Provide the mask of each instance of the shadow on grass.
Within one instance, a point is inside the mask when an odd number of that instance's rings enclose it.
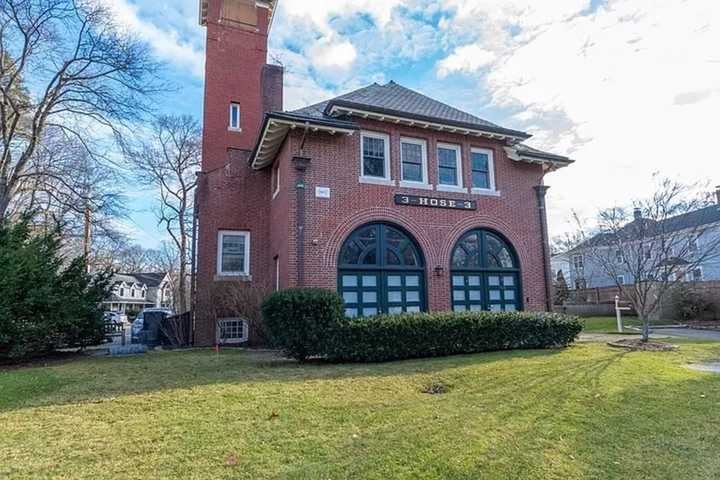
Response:
[[[561,353],[564,349],[530,350],[516,350],[367,364],[337,364],[321,361],[301,363],[285,358],[273,351],[264,351],[225,349],[219,354],[209,349],[155,353],[136,357],[114,358],[100,357],[41,368],[28,368],[0,371],[0,412],[18,409],[91,401],[95,402],[121,395],[141,394],[173,389],[190,389],[194,387],[217,384],[294,383],[362,378],[368,379],[402,375],[432,374],[443,371],[516,359],[550,358]]]

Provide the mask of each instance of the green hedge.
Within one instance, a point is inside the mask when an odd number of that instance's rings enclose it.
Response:
[[[282,349],[286,355],[302,361],[310,356],[317,356],[320,352],[320,347],[327,337],[328,333],[338,326],[343,316],[343,302],[337,293],[328,290],[307,288],[282,290],[272,294],[262,303],[262,314],[272,345]]]
[[[335,292],[317,289],[292,289],[276,292],[267,298],[262,307],[264,321],[275,346],[283,350],[288,356],[301,360],[311,357],[324,357],[333,361],[374,362],[513,349],[536,349],[567,346],[573,342],[583,328],[578,318],[558,314],[523,312],[457,312],[387,315],[349,320],[344,317],[342,300]]]
[[[582,329],[579,319],[558,314],[509,312],[445,312],[440,313],[389,315],[347,321],[331,335],[326,337],[321,349],[324,356],[333,361],[375,362],[403,359],[430,357],[514,349],[537,349],[567,346],[573,342]]]

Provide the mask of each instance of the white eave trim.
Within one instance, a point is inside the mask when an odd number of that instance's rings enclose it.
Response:
[[[549,172],[555,171],[561,168],[568,166],[571,162],[566,163],[559,161],[555,161],[548,159],[539,158],[534,156],[524,155],[514,147],[503,147],[509,159],[516,162],[519,162],[543,165],[544,171]]]
[[[209,0],[199,0],[199,24],[204,27],[207,23],[207,17]],[[272,25],[274,14],[274,7],[276,0],[257,0],[255,4],[259,7],[268,9],[270,12],[269,25]]]
[[[353,129],[314,124],[309,121],[297,121],[272,118],[267,123],[263,131],[258,147],[251,164],[253,169],[259,170],[272,164],[288,132],[297,128],[301,128],[311,132],[325,132],[331,135],[340,134],[352,135],[356,130]]]
[[[512,145],[519,143],[527,139],[526,137],[498,133],[477,129],[472,129],[445,124],[402,117],[341,106],[334,105],[329,112],[331,116],[336,114],[345,115],[393,123],[445,132],[486,138],[490,139],[506,141]]]

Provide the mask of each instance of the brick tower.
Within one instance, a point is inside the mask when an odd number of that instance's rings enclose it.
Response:
[[[237,0],[200,0],[200,23],[207,28],[202,172],[199,179],[197,209],[197,263],[196,272],[197,298],[200,303],[220,281],[252,282],[254,286],[265,286],[272,283],[267,261],[258,261],[270,254],[266,251],[269,237],[270,172],[252,170],[248,164],[248,159],[257,140],[265,112],[282,110],[283,67],[267,64],[268,37],[275,1]],[[223,231],[251,231],[247,261],[254,269],[230,279],[216,277],[218,244]],[[199,345],[209,345],[215,341],[214,318],[206,312],[202,305],[198,305],[194,341]]]

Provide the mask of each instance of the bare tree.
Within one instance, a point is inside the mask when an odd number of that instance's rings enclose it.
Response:
[[[138,179],[141,183],[154,186],[157,190],[159,198],[156,214],[159,222],[166,230],[177,250],[179,258],[177,280],[178,305],[181,312],[187,310],[189,305],[187,290],[193,215],[194,191],[197,184],[197,172],[200,168],[201,156],[201,130],[198,121],[188,116],[163,116],[158,118],[148,139],[142,142],[139,148],[127,151],[129,158],[133,165]]]
[[[618,207],[601,211],[598,216],[599,233],[581,243],[574,251],[583,254],[586,264],[591,263],[601,272],[612,280],[621,292],[632,304],[643,324],[643,341],[647,342],[649,337],[650,319],[659,309],[673,287],[693,275],[706,263],[716,260],[720,255],[720,232],[716,224],[700,221],[701,214],[707,206],[712,209],[708,195],[698,194],[698,186],[689,186],[670,180],[659,180],[656,190],[649,198],[634,202],[634,208],[630,210]]]
[[[160,90],[156,80],[157,64],[152,61],[147,45],[117,28],[108,9],[99,2],[88,0],[2,0],[0,14],[0,219],[5,217],[12,202],[35,183],[33,177],[47,175],[35,165],[38,149],[45,138],[48,129],[54,129],[74,138],[95,158],[105,157],[106,153],[88,140],[99,136],[118,137],[133,123],[148,113],[148,96]],[[25,86],[29,79],[31,87]]]

